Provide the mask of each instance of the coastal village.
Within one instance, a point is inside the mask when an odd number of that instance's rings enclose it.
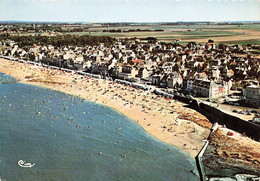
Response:
[[[222,44],[215,44],[213,40],[209,40],[206,44],[191,42],[184,46],[180,44],[169,44],[157,41],[152,38],[144,40],[134,38],[130,39],[117,39],[113,46],[107,47],[102,43],[98,46],[74,47],[70,46],[64,47],[55,47],[51,45],[44,46],[36,45],[32,46],[20,47],[13,41],[0,41],[0,55],[51,66],[89,73],[103,77],[112,78],[145,85],[152,85],[160,88],[169,93],[174,93],[187,96],[211,98],[216,98],[230,95],[235,91],[241,91],[239,95],[241,99],[237,104],[250,105],[248,106],[260,107],[260,89],[259,85],[260,75],[260,56],[250,53],[255,49],[259,49],[259,46],[229,46]],[[230,105],[235,103],[228,102]]]
[[[0,181],[68,181],[237,181],[260,181],[260,0],[31,0],[0,0]]]
[[[162,43],[153,38],[141,39],[134,38],[130,39],[123,39],[117,38],[114,44],[110,48],[102,43],[97,46],[87,46],[83,47],[71,46],[58,47],[51,45],[42,46],[36,44],[32,46],[19,47],[16,42],[9,40],[0,41],[0,71],[14,76],[24,83],[31,83],[35,85],[43,86],[68,93],[72,93],[77,96],[112,107],[139,123],[148,132],[167,143],[173,144],[190,153],[194,157],[198,154],[204,144],[201,140],[208,137],[212,123],[204,116],[180,101],[174,100],[174,96],[182,98],[194,99],[217,106],[221,103],[249,108],[236,116],[245,115],[244,121],[250,120],[245,116],[250,116],[251,121],[257,123],[259,112],[254,110],[260,107],[260,88],[259,83],[260,79],[260,56],[251,54],[258,46],[230,46],[222,44],[216,44],[210,39],[206,44],[191,42],[186,45]],[[231,165],[234,158],[238,159],[241,164],[251,170],[256,170],[260,167],[259,143],[241,134],[228,129],[224,125],[211,135],[211,144],[218,148],[213,152],[221,158],[226,158]],[[80,129],[80,124],[75,126]],[[228,137],[232,131],[232,137]]]

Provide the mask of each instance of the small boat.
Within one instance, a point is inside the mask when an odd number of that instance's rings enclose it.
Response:
[[[28,163],[25,162],[27,161],[20,160],[19,159],[18,164],[20,167],[29,168],[33,167],[35,164],[34,162],[34,164]]]

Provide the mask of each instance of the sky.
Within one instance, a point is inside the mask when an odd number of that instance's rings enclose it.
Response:
[[[260,0],[0,0],[0,21],[26,21],[69,22],[165,22],[188,21],[260,21]]]

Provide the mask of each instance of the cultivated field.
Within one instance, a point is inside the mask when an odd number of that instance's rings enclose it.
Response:
[[[185,43],[187,42],[194,41],[199,43],[208,41],[208,39],[213,39],[216,43],[245,44],[260,44],[260,25],[253,24],[255,25],[187,25],[165,26],[161,26],[157,25],[153,26],[133,26],[111,27],[112,26],[106,27],[97,27],[89,28],[89,32],[82,34],[97,35],[106,35],[114,37],[125,37],[130,38],[135,37],[140,38],[153,37],[157,38],[162,41],[169,42],[174,42],[178,39],[181,39],[181,42]],[[165,31],[140,32],[127,32],[117,33],[103,32],[103,30],[108,30],[110,29],[119,29],[123,30],[136,29],[144,29],[155,30],[161,29]]]
[[[185,43],[193,41],[198,43],[202,43],[206,42],[210,39],[213,39],[215,43],[236,44],[245,44],[260,45],[260,24],[226,25],[219,25],[215,24],[205,25],[168,25],[170,26],[156,24],[158,25],[151,25],[139,26],[135,25],[131,26],[91,26],[84,32],[75,32],[63,33],[66,34],[89,35],[96,36],[107,36],[125,38],[134,38],[132,37],[140,38],[155,37],[161,41],[174,43],[177,40],[182,40],[178,43]],[[128,32],[123,32],[125,30],[130,30],[135,30],[139,29],[144,30],[152,30],[150,31]],[[120,28],[122,32],[103,32],[103,30],[118,30]],[[23,33],[19,35],[35,35],[35,33]],[[47,33],[37,33],[36,35],[40,34],[43,35],[50,35]],[[13,33],[13,35],[17,36],[17,33]],[[154,31],[156,30],[165,30],[163,31]]]

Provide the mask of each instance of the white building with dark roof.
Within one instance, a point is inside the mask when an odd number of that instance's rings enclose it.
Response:
[[[204,80],[195,80],[192,82],[192,84],[190,80],[189,83],[191,83],[191,85],[189,86],[192,90],[192,92],[198,96],[213,98],[219,97],[221,96],[228,95],[230,90],[231,86],[230,82],[215,83],[214,81]]]
[[[245,102],[250,104],[255,105],[258,107],[260,107],[260,86],[250,85],[252,86],[248,86],[244,89],[243,90],[243,95],[245,98]]]

